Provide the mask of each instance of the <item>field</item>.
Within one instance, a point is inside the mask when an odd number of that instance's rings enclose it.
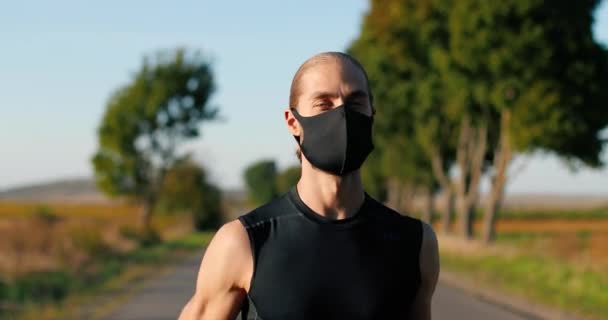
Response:
[[[0,233],[2,237],[0,244],[0,318],[49,305],[61,303],[74,293],[80,293],[100,286],[120,274],[130,265],[134,265],[161,262],[164,257],[169,257],[172,253],[167,244],[193,234],[189,215],[155,215],[152,224],[157,233],[145,235],[138,231],[137,224],[138,207],[126,204],[85,204],[13,202],[0,202]],[[158,237],[163,240],[163,244],[157,242]]]
[[[517,212],[505,213],[497,225],[497,238],[494,244],[486,246],[475,240],[465,241],[453,236],[440,236],[441,265],[443,269],[452,271],[477,282],[481,285],[508,292],[554,308],[565,310],[594,319],[603,319],[608,313],[608,243],[608,211],[604,209],[594,209],[581,212],[570,211],[566,212]],[[475,230],[482,230],[481,221],[475,221]]]

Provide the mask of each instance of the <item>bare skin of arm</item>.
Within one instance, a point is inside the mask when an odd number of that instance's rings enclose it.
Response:
[[[420,259],[421,283],[413,305],[411,319],[422,320],[431,320],[431,302],[433,294],[435,290],[438,279],[440,267],[439,262],[438,245],[436,235],[432,228],[429,224],[423,222],[423,236],[420,253]]]
[[[198,273],[195,293],[182,310],[178,320],[202,320],[235,319],[246,296],[248,290],[253,268],[253,261],[247,232],[239,220],[234,220],[223,225],[215,234],[205,252]]]

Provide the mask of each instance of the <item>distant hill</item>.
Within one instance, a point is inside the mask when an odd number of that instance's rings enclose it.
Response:
[[[118,201],[110,198],[98,190],[92,178],[74,178],[72,179],[62,179],[53,181],[27,185],[11,188],[4,190],[0,190],[0,201],[4,200],[30,202],[57,202],[80,203],[108,203]],[[223,190],[223,195],[226,200],[238,204],[242,203],[246,199],[246,195],[245,191],[238,189]]]
[[[0,191],[0,200],[22,201],[58,202],[98,203],[105,203],[112,202],[112,200],[99,191],[96,187],[92,178],[76,178],[74,179],[65,179],[36,184],[22,186]]]

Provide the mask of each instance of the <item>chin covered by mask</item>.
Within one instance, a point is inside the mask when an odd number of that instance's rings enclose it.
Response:
[[[372,128],[374,118],[353,110],[347,105],[342,105],[317,115],[305,117],[301,115],[292,107],[293,114],[302,126],[305,133],[305,140],[301,144],[298,136],[293,136],[299,144],[302,152],[312,165],[320,169],[333,174],[342,176],[360,168],[364,161],[374,148],[372,137]]]

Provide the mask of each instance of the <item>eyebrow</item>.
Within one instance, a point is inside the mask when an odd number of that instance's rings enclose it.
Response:
[[[368,97],[368,93],[363,90],[355,90],[347,95],[344,99],[366,98]],[[337,96],[335,93],[322,91],[318,91],[313,93],[312,98],[315,99],[320,99],[324,98],[333,97],[332,98]]]

